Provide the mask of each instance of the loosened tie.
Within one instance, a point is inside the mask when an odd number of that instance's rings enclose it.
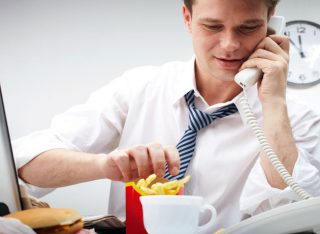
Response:
[[[176,179],[180,179],[184,177],[186,171],[190,161],[191,161],[195,149],[197,132],[201,129],[207,126],[217,119],[222,118],[229,115],[238,112],[237,107],[233,103],[221,108],[218,110],[210,114],[205,113],[195,108],[194,99],[194,90],[190,90],[185,96],[185,99],[188,105],[189,113],[189,124],[187,129],[177,145],[177,149],[180,155],[180,173],[176,176],[172,176],[168,171],[168,165],[166,165],[166,172],[164,178],[171,180]]]

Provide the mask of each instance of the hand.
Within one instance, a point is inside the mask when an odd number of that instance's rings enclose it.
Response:
[[[163,146],[159,144],[153,143],[155,144],[143,145],[139,145],[123,150],[118,150],[114,151],[109,154],[105,155],[101,158],[101,163],[103,172],[106,178],[117,181],[123,181],[125,182],[133,180],[137,178],[145,178],[154,173],[159,177],[164,177],[165,171],[166,161],[168,164],[170,174],[175,175],[179,174],[180,163],[180,159],[179,154],[175,146]]]
[[[285,99],[288,68],[289,58],[289,41],[288,37],[277,35],[270,35],[261,41],[257,46],[255,50],[246,62],[242,64],[241,70],[248,67],[256,67],[262,70],[263,74],[263,79],[259,81],[258,87],[259,89],[259,97],[262,103],[262,104],[272,102],[274,98],[278,98]]]

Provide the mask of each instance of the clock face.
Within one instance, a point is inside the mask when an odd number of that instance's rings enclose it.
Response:
[[[309,21],[297,20],[299,21],[291,21],[287,22],[285,31],[285,35],[289,36],[290,42],[290,59],[288,77],[288,85],[299,87],[309,87],[316,84],[320,81],[320,25]]]

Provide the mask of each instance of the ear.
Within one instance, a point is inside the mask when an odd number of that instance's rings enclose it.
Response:
[[[275,15],[275,7],[269,11],[268,14],[268,20],[273,16]]]
[[[275,13],[275,7],[271,10],[270,14],[272,17]]]
[[[187,31],[191,33],[191,23],[192,17],[190,12],[186,6],[184,5],[183,4],[182,10],[184,21],[184,22],[186,26]]]

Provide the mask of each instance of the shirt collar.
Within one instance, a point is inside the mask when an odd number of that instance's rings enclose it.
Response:
[[[184,98],[184,95],[193,89],[196,93],[197,91],[195,80],[195,56],[193,56],[192,59],[191,59],[184,64],[184,66],[185,66],[180,75],[180,76],[177,77],[178,81],[176,84],[177,84],[176,91],[173,97],[173,104],[175,104],[182,98]]]

